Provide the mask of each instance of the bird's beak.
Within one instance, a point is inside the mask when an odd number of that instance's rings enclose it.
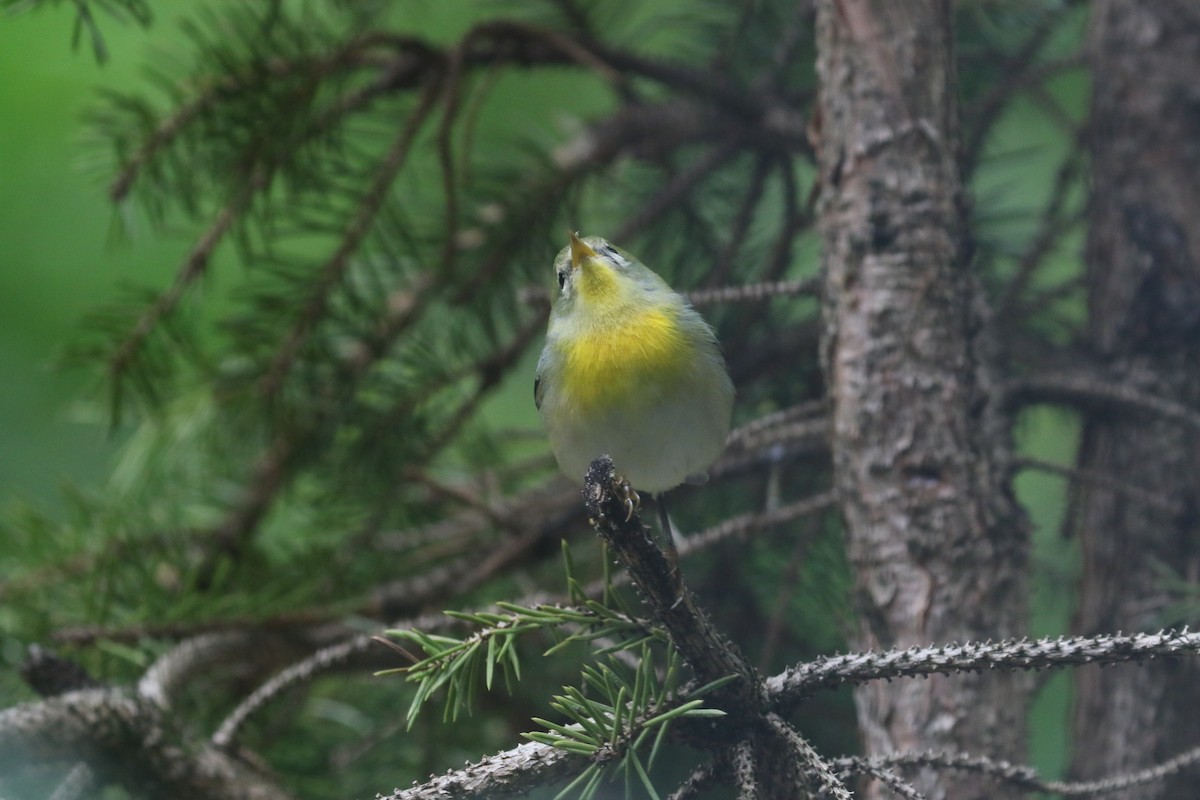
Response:
[[[581,260],[587,257],[595,257],[597,254],[591,247],[580,239],[577,233],[569,230],[571,259],[573,269],[578,269],[581,265]]]

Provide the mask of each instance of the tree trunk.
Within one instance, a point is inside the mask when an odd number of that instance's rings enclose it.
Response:
[[[1200,405],[1200,181],[1200,7],[1192,0],[1099,0],[1094,5],[1090,41],[1094,78],[1091,137],[1093,181],[1087,254],[1090,345],[1119,381],[1194,408]],[[1079,460],[1081,468],[1116,477],[1157,495],[1162,502],[1150,505],[1130,495],[1094,486],[1077,490],[1067,524],[1080,538],[1084,555],[1078,632],[1152,630],[1181,622],[1170,614],[1172,578],[1195,583],[1200,567],[1196,544],[1200,460],[1196,435],[1176,424],[1151,417],[1092,418],[1086,422]],[[1083,668],[1078,672],[1072,771],[1076,777],[1092,778],[1139,769],[1174,754],[1200,739],[1200,676],[1193,660],[1116,669]],[[1197,797],[1195,778],[1152,785],[1109,796],[1126,798]]]
[[[821,221],[825,278],[823,362],[833,409],[833,454],[860,621],[852,636],[856,650],[1022,635],[1026,630],[1026,526],[1012,499],[1007,474],[1008,442],[988,397],[991,386],[982,339],[982,303],[971,275],[957,162],[958,139],[951,5],[947,0],[826,0],[818,4],[818,68],[821,81],[819,162],[822,176]],[[915,681],[875,682],[856,691],[858,715],[867,754],[953,749],[1024,761],[1026,676],[989,674]],[[929,798],[993,798],[1010,796],[992,781],[964,773],[920,776],[917,785]],[[890,796],[871,786],[869,796]]]

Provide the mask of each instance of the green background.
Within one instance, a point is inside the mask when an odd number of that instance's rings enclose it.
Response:
[[[5,377],[0,383],[0,502],[32,501],[45,510],[61,504],[63,483],[97,484],[102,478],[119,438],[105,424],[103,389],[96,374],[62,365],[65,349],[76,337],[86,312],[117,297],[123,286],[162,284],[186,250],[185,238],[118,233],[113,207],[107,200],[104,170],[108,161],[102,143],[88,140],[84,114],[98,102],[97,88],[127,86],[138,78],[140,64],[148,52],[148,36],[141,28],[100,20],[111,53],[107,63],[99,65],[85,39],[72,49],[73,12],[64,8],[22,13],[0,13],[0,369]],[[160,19],[154,34],[160,38],[174,26]]]

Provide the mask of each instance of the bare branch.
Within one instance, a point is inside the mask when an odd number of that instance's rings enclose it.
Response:
[[[1141,390],[1128,383],[1117,383],[1105,376],[1089,373],[1057,373],[1035,375],[1010,381],[1003,389],[1007,402],[1019,405],[1042,403],[1058,403],[1085,408],[1115,408],[1146,413],[1179,423],[1200,432],[1200,412],[1166,398]]]
[[[821,281],[816,278],[800,279],[698,289],[684,293],[688,300],[695,305],[721,304],[735,302],[760,301],[777,297],[804,296],[816,296],[821,288]]]
[[[776,704],[792,703],[820,689],[830,689],[848,683],[857,684],[875,680],[998,669],[1025,670],[1088,664],[1110,664],[1200,653],[1200,634],[1185,630],[1150,633],[1031,640],[1027,639],[921,647],[881,652],[869,652],[820,658],[766,679],[765,690]]]
[[[667,800],[694,800],[713,786],[718,775],[718,765],[712,760],[707,760],[695,767],[685,781],[669,796]]]
[[[272,700],[286,689],[311,680],[318,675],[344,665],[373,645],[373,637],[362,635],[322,649],[286,668],[259,686],[239,703],[237,707],[223,720],[211,738],[213,745],[226,750],[231,746],[237,733],[249,716]]]
[[[585,479],[584,498],[590,522],[624,566],[649,606],[655,622],[667,630],[680,654],[691,667],[702,684],[736,675],[739,679],[722,691],[732,702],[729,707],[750,714],[758,706],[757,682],[753,668],[741,653],[717,631],[708,617],[699,607],[695,597],[685,585],[676,564],[670,563],[664,553],[653,541],[637,513],[629,513],[625,498],[629,485],[619,486],[611,458],[603,455],[592,463]]]
[[[164,710],[169,709],[177,693],[195,679],[219,665],[235,662],[240,657],[245,657],[252,652],[261,653],[267,636],[235,631],[206,634],[187,639],[155,660],[144,673],[137,686],[137,694]]]
[[[1038,776],[1033,768],[986,757],[960,753],[908,753],[869,758],[851,757],[837,759],[834,763],[836,768],[849,772],[867,772],[872,775],[876,769],[911,766],[964,770],[983,774],[1030,791],[1037,791],[1066,796],[1090,796],[1124,790],[1163,780],[1200,762],[1200,748],[1193,748],[1163,762],[1143,770],[1093,781],[1071,782],[1046,780]]]
[[[454,797],[463,798],[474,797],[499,798],[523,795],[535,787],[559,782],[583,770],[589,762],[587,757],[538,743],[525,743],[507,751],[486,758],[455,771],[432,777],[424,783],[405,790],[396,790],[389,795],[377,794],[378,800],[441,800]]]
[[[817,794],[834,798],[834,800],[852,800],[852,795],[825,759],[821,757],[808,741],[801,736],[784,720],[775,713],[766,714],[766,719],[772,730],[785,740],[795,755],[803,775],[810,780]]]
[[[287,800],[289,795],[260,774],[216,748],[194,741],[165,718],[156,704],[119,689],[86,689],[0,711],[0,765],[7,776],[36,763],[75,762],[85,753],[100,782],[119,782],[146,796],[176,796],[208,800]]]
[[[1185,510],[1183,504],[1177,500],[1154,491],[1137,486],[1116,476],[1102,473],[1093,470],[1064,466],[1033,458],[1019,457],[1013,459],[1011,465],[1014,469],[1030,469],[1061,476],[1078,483],[1102,487],[1121,494],[1145,505],[1165,511],[1171,514],[1180,514]]]

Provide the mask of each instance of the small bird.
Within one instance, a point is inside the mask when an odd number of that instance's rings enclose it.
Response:
[[[603,454],[610,455],[618,472],[635,488],[658,495],[685,482],[704,483],[707,468],[722,452],[730,428],[734,390],[713,330],[679,293],[635,258],[599,237],[581,237],[570,231],[570,242],[554,261],[559,291],[553,300],[545,346],[538,364],[534,398],[558,464],[568,477],[581,480],[593,459]],[[668,539],[669,531],[660,497],[660,509]]]

